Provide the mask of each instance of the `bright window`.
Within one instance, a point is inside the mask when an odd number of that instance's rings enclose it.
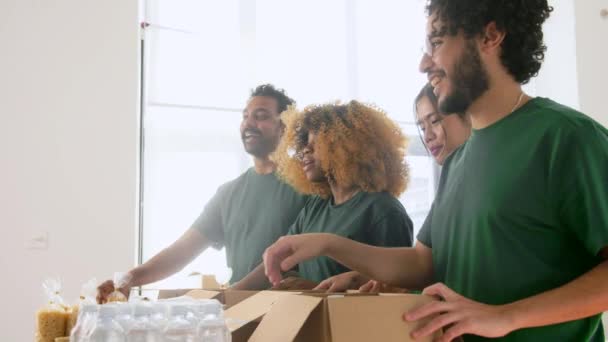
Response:
[[[147,260],[176,239],[189,227],[221,184],[236,177],[252,165],[251,158],[244,153],[239,135],[241,111],[252,87],[268,82],[285,89],[302,107],[312,103],[356,99],[374,103],[388,112],[412,138],[408,159],[412,175],[409,189],[401,198],[418,230],[433,200],[437,169],[422,146],[413,122],[412,101],[425,79],[417,70],[420,44],[424,36],[424,1],[381,0],[377,1],[337,0],[332,1],[312,0],[301,2],[278,0],[232,0],[214,1],[192,0],[146,0],[144,19],[151,25],[145,29],[144,76],[143,228],[142,241],[143,262]],[[149,287],[176,288],[199,286],[196,281],[187,277],[190,272],[222,273],[226,266],[224,252],[209,249],[177,275]]]

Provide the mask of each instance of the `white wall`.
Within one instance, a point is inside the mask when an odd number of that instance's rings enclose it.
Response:
[[[576,43],[574,10],[574,0],[549,0],[549,4],[554,7],[554,11],[543,27],[545,44],[547,45],[547,51],[538,77],[533,80],[531,85],[534,89],[537,96],[547,97],[576,109],[580,109],[578,83]]]
[[[600,14],[601,8],[608,9],[608,0],[575,0],[576,21],[577,61],[579,80],[579,91],[581,110],[587,114],[593,117],[608,128],[608,110],[606,106],[608,95],[606,88],[606,81],[608,77],[608,18],[602,18]]]
[[[138,116],[138,17],[136,0],[1,0],[0,5],[0,211],[0,261],[2,305],[0,315],[3,341],[32,341],[35,310],[44,303],[41,286],[44,275],[62,275],[68,299],[75,300],[81,283],[94,276],[105,278],[134,264],[137,220]],[[26,250],[26,240],[41,232],[48,232],[49,243],[47,250]]]

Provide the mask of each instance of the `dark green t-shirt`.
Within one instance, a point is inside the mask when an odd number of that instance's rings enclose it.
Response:
[[[394,197],[386,192],[374,193],[359,192],[348,201],[339,205],[332,204],[332,199],[326,199],[316,196],[311,198],[298,216],[288,234],[317,233],[331,233],[364,243],[377,246],[396,247],[411,246],[413,241],[413,224],[401,203]],[[320,282],[330,277],[349,271],[346,267],[326,257],[318,257],[311,260],[303,262],[298,265],[298,272],[301,277],[316,282]]]
[[[487,128],[473,131],[472,137],[446,160],[437,195],[432,208],[417,238],[423,244],[432,248],[435,279],[467,297],[480,302],[490,304],[510,303],[564,285],[590,270],[601,262],[598,252],[608,244],[608,131],[587,116],[547,99],[537,98],[530,101],[520,109]],[[501,341],[604,341],[599,314],[590,318],[544,327],[518,330],[504,337]],[[485,340],[478,337],[466,337],[466,341]]]
[[[236,179],[220,186],[217,192],[192,226],[197,229],[209,239],[218,245],[226,247],[227,263],[232,269],[231,283],[239,281],[262,262],[262,255],[265,250],[280,237],[286,234],[309,197],[297,193],[288,185],[280,181],[275,174],[259,175],[251,168]]]

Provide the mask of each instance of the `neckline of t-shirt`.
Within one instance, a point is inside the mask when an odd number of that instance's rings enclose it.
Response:
[[[485,127],[481,129],[472,129],[471,134],[471,138],[477,136],[481,136],[490,132],[516,117],[520,114],[525,112],[532,107],[536,107],[537,102],[544,100],[540,97],[534,97],[519,108],[514,111],[508,115],[500,119],[494,123],[489,126]]]
[[[341,208],[349,205],[353,203],[357,199],[365,192],[361,190],[360,191],[355,194],[355,195],[345,202],[337,205],[336,206],[333,202],[333,197],[332,195],[329,199],[329,204],[330,208],[335,209]]]
[[[251,166],[248,171],[252,174],[258,177],[276,177],[277,172],[276,170],[270,173],[266,174],[260,174],[255,171],[255,167]]]

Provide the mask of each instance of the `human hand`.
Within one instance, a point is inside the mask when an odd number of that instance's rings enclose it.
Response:
[[[264,260],[265,273],[270,282],[273,286],[278,286],[282,279],[281,272],[290,270],[299,263],[306,260],[322,255],[325,247],[332,234],[327,234],[319,233],[317,234],[305,234],[285,236],[280,238],[272,245],[265,250],[263,258]]]
[[[437,315],[426,324],[412,333],[414,339],[425,337],[430,335],[444,328],[444,334],[439,338],[438,342],[445,342],[454,341],[463,335],[470,334],[486,337],[502,337],[512,331],[512,320],[504,306],[488,305],[471,300],[457,293],[440,282],[425,288],[422,294],[439,297],[444,301],[434,301],[404,314],[404,320],[409,321],[416,321],[430,316]]]

